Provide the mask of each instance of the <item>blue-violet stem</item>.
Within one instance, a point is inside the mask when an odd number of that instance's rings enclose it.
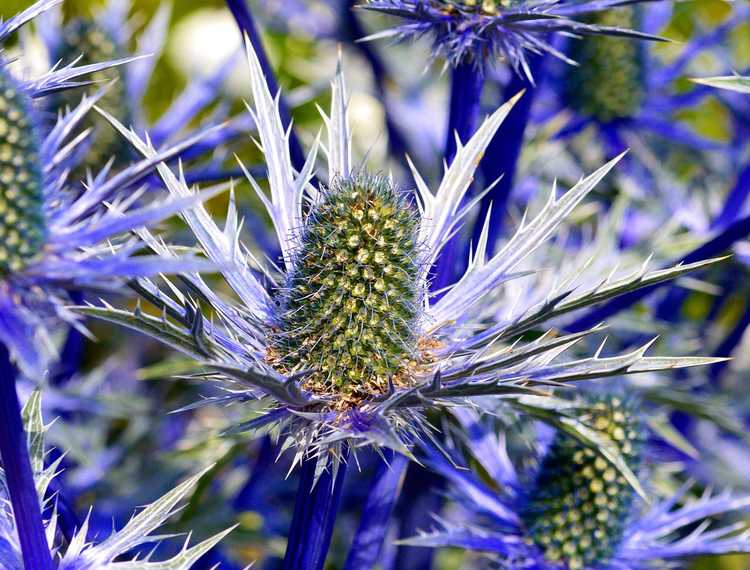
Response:
[[[389,108],[387,100],[387,85],[389,77],[385,62],[375,50],[371,42],[358,41],[368,35],[355,13],[356,0],[345,0],[340,6],[340,35],[342,39],[351,43],[353,47],[357,49],[370,66],[377,94],[384,108],[386,129],[388,136],[388,147],[391,157],[399,161],[406,167],[405,156],[408,152],[408,144]]]
[[[730,191],[719,214],[711,223],[711,230],[719,230],[725,228],[737,219],[738,214],[743,210],[744,204],[750,192],[750,162],[740,170],[734,185]],[[656,314],[659,319],[670,322],[675,322],[689,293],[684,289],[672,286],[666,297],[659,303]]]
[[[456,153],[456,134],[464,144],[476,131],[481,105],[481,96],[484,83],[484,77],[480,68],[471,61],[464,61],[452,70],[450,102],[447,134],[444,157],[447,164],[451,163]],[[433,292],[442,289],[454,282],[457,271],[457,266],[464,261],[461,257],[461,236],[456,235],[445,244],[436,265],[434,279],[432,285]]]
[[[734,351],[739,345],[744,335],[745,331],[750,325],[750,302],[745,308],[740,319],[727,336],[719,345],[713,353],[713,356],[720,357],[730,357]],[[712,365],[710,369],[709,375],[711,382],[715,386],[719,384],[722,374],[726,369],[729,363],[728,361],[722,361]]]
[[[283,564],[283,570],[323,570],[332,537],[334,525],[342,493],[346,470],[346,462],[348,458],[348,446],[342,450],[341,460],[335,475],[331,464],[315,481],[317,461],[313,458],[303,461],[300,471],[300,476],[292,522],[288,537],[287,547]]]
[[[400,503],[398,507],[398,518],[400,522],[399,538],[405,538],[412,537],[434,524],[434,515],[440,513],[444,500],[444,492],[445,479],[423,466],[416,463],[410,463],[408,470]],[[428,570],[432,567],[435,549],[415,546],[399,545],[396,556],[396,561],[394,568],[400,570]]]
[[[28,450],[27,439],[22,422],[21,409],[15,385],[16,371],[5,346],[0,343],[0,452],[15,522],[17,529],[25,568],[36,570],[53,570],[53,563],[50,551],[48,546]]]
[[[279,93],[279,86],[274,74],[246,0],[225,0],[242,33],[247,36],[257,56],[265,77],[269,90],[272,95]],[[305,156],[300,143],[293,130],[290,136],[290,156],[294,168],[301,171],[305,163]],[[279,114],[285,128],[289,128],[291,124],[291,116],[283,97],[279,99]]]
[[[401,491],[409,461],[405,456],[389,451],[385,451],[385,458],[381,463],[371,485],[366,502],[361,513],[359,525],[347,557],[344,570],[369,570],[375,567],[380,558],[383,546],[387,536],[394,508]]]
[[[472,241],[476,244],[481,234],[483,222],[492,203],[492,210],[488,236],[487,253],[491,256],[495,251],[495,247],[503,232],[507,207],[513,187],[518,162],[521,152],[533,102],[542,78],[544,56],[532,56],[529,61],[530,72],[535,79],[536,85],[532,84],[525,74],[513,73],[511,78],[502,91],[502,100],[506,101],[524,89],[526,93],[521,97],[499,129],[488,147],[480,166],[485,186],[499,180],[496,185],[483,198],[480,205],[479,215],[473,229]]]
[[[50,383],[54,386],[63,386],[75,376],[79,370],[82,362],[85,343],[85,338],[81,332],[76,328],[71,326],[68,330],[66,339],[58,361],[53,372],[50,377]],[[84,297],[81,291],[74,290],[69,293],[71,303],[75,305],[84,305]]]
[[[722,210],[719,214],[713,221],[711,225],[712,229],[718,229],[726,226],[735,220],[737,216],[743,209],[748,196],[750,193],[750,161],[740,170],[736,181],[732,189],[729,193],[724,203]]]

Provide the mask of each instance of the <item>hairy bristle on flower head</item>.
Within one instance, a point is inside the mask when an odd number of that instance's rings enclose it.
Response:
[[[336,398],[335,406],[346,407],[384,393],[390,382],[402,383],[408,380],[409,369],[416,357],[416,325],[419,303],[416,233],[418,224],[416,214],[397,189],[385,178],[356,174],[353,178],[334,180],[321,199],[312,209],[305,222],[300,245],[285,290],[279,293],[280,327],[273,340],[274,360],[284,372],[307,370],[306,388],[317,394]]]
[[[81,57],[76,65],[86,65],[123,58],[127,56],[124,50],[109,33],[94,21],[86,20],[76,20],[65,26],[61,44],[55,57],[66,63]],[[101,169],[110,159],[114,158],[114,168],[122,167],[131,160],[131,152],[125,141],[111,126],[106,120],[97,114],[90,114],[82,123],[83,128],[94,128],[90,148],[79,170],[73,172],[72,180],[79,180],[85,177],[85,167],[95,172]],[[90,74],[89,79],[96,83],[105,83],[117,78],[97,104],[128,126],[132,121],[131,105],[128,103],[125,80],[121,70],[116,68]],[[78,90],[65,91],[52,102],[58,109],[75,108],[79,103],[81,94]]]
[[[609,36],[596,36],[573,42],[569,56],[580,65],[567,68],[567,94],[570,105],[580,112],[593,117],[604,123],[634,116],[640,108],[645,96],[643,84],[644,60],[643,45],[628,38]],[[592,17],[592,24],[631,29],[639,26],[639,11],[636,6],[604,11]]]
[[[616,468],[594,450],[583,445],[568,435],[560,432],[553,441],[541,464],[524,517],[530,535],[549,562],[564,564],[570,570],[580,570],[609,561],[621,541],[634,497],[634,490]],[[591,403],[589,425],[603,435],[616,447],[631,469],[638,469],[642,447],[643,431],[634,401],[615,396],[600,398]]]
[[[30,113],[32,103],[29,97],[20,90],[4,68],[0,66],[0,274],[21,269],[29,258],[33,257],[39,250],[44,242],[45,226],[43,195],[43,177],[39,157],[39,142]]]

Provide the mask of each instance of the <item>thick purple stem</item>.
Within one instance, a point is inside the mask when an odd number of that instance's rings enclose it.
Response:
[[[408,469],[398,513],[400,522],[399,539],[407,538],[415,536],[421,531],[431,528],[434,522],[434,515],[439,515],[444,502],[443,492],[445,483],[444,479],[436,473],[416,463],[411,463]],[[428,570],[432,568],[435,550],[431,548],[401,545],[397,549],[395,568],[399,570]]]
[[[76,375],[80,368],[82,362],[86,338],[74,327],[70,327],[58,362],[53,373],[50,377],[50,383],[54,386],[64,386]],[[82,291],[74,290],[69,293],[71,303],[75,305],[83,305],[85,301]]]
[[[391,156],[406,167],[405,155],[408,150],[408,144],[390,110],[387,100],[387,84],[389,80],[389,74],[385,63],[377,52],[373,48],[372,43],[358,41],[368,35],[362,26],[354,11],[357,0],[343,0],[341,7],[341,19],[340,34],[342,38],[350,43],[362,56],[370,66],[377,94],[383,105],[385,116],[385,124],[388,135],[388,146]]]
[[[15,367],[10,361],[9,354],[5,346],[0,343],[0,454],[19,538],[25,568],[36,570],[53,570],[54,566],[47,541],[28,451],[27,438],[23,426],[20,405],[15,385],[16,377]]]
[[[305,460],[300,469],[300,477],[292,522],[288,538],[287,547],[283,564],[283,570],[321,570],[324,566],[330,545],[346,472],[346,460],[348,456],[348,448],[346,448],[334,479],[331,465],[315,480],[316,461],[312,459]]]
[[[473,135],[476,130],[480,111],[482,90],[484,83],[484,78],[480,69],[471,61],[462,63],[453,69],[452,74],[448,127],[444,154],[446,163],[450,164],[455,156],[457,148],[456,143],[456,133],[463,144]],[[457,234],[446,244],[440,254],[435,270],[435,277],[432,284],[432,290],[439,290],[453,283],[455,279],[457,266],[461,261],[461,237]]]
[[[518,101],[501,126],[488,147],[480,167],[485,185],[500,179],[494,187],[481,201],[478,221],[474,226],[472,238],[474,243],[478,243],[484,220],[492,203],[487,251],[490,255],[494,253],[496,244],[503,232],[507,207],[513,187],[518,161],[524,141],[525,132],[529,121],[532,105],[538,88],[529,81],[525,75],[514,73],[502,92],[503,102],[508,100],[522,90],[526,90],[525,95]],[[536,56],[529,59],[530,69],[538,84],[541,79],[541,69],[544,57]]]
[[[381,462],[370,488],[367,499],[360,516],[360,522],[347,558],[344,570],[368,570],[375,567],[380,557],[387,535],[395,505],[401,492],[406,471],[409,461],[405,456],[389,451],[385,451],[385,460]]]

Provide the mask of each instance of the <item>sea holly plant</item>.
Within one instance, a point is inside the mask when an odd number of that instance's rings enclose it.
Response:
[[[660,39],[655,36],[639,32],[625,25],[588,21],[587,16],[604,11],[616,9],[625,3],[618,0],[599,2],[587,0],[573,3],[526,0],[507,2],[492,0],[366,0],[362,5],[366,9],[392,15],[402,19],[404,23],[370,37],[408,39],[427,35],[432,37],[434,56],[444,58],[454,66],[468,61],[478,68],[493,64],[499,57],[504,59],[517,71],[532,76],[527,59],[529,54],[547,53],[572,63],[567,57],[555,48],[550,38],[556,34],[584,36],[607,35],[647,39]]]
[[[54,350],[46,325],[48,320],[74,322],[76,317],[65,308],[65,289],[103,286],[106,280],[154,273],[163,261],[153,257],[133,256],[140,247],[131,241],[102,245],[106,241],[136,227],[161,220],[184,206],[184,202],[171,200],[135,208],[134,204],[141,195],[136,183],[153,169],[156,160],[141,160],[112,177],[109,164],[90,178],[84,192],[68,181],[68,174],[76,164],[78,147],[86,141],[87,131],[71,137],[85,116],[104,95],[104,91],[81,97],[79,104],[60,117],[54,126],[44,132],[42,114],[33,104],[34,100],[78,85],[80,76],[110,67],[119,62],[105,62],[78,67],[69,64],[35,79],[19,80],[11,74],[7,61],[0,60],[0,228],[3,240],[0,249],[0,307],[3,317],[0,327],[0,339],[24,371],[32,375],[40,375]],[[60,3],[46,0],[9,20],[0,27],[0,41],[29,18]],[[162,159],[172,157],[200,141],[201,133],[159,153]],[[128,187],[130,191],[126,198],[117,194]],[[110,206],[101,210],[101,203],[111,200]]]
[[[674,565],[692,557],[750,551],[750,538],[742,525],[725,520],[750,509],[750,496],[708,491],[696,497],[692,492],[695,482],[677,483],[672,494],[652,497],[649,503],[640,499],[622,476],[600,456],[566,433],[571,422],[583,422],[589,430],[598,432],[624,455],[633,469],[642,476],[659,470],[658,452],[649,445],[646,423],[637,399],[624,393],[590,395],[571,404],[571,415],[550,438],[541,434],[533,445],[538,451],[539,465],[528,469],[513,453],[509,435],[495,433],[473,410],[462,410],[456,415],[466,431],[458,435],[449,451],[450,460],[431,446],[423,446],[423,460],[450,482],[450,494],[469,516],[459,524],[439,518],[435,528],[404,540],[406,544],[432,548],[455,547],[489,556],[501,568],[533,568],[543,570],[633,570]]]
[[[53,126],[45,130],[45,116],[33,101],[85,83],[85,76],[124,62],[120,60],[79,66],[65,61],[39,77],[17,78],[12,74],[4,52],[0,50],[0,238],[0,400],[3,406],[0,452],[5,470],[8,492],[15,509],[20,541],[27,567],[48,570],[52,562],[44,542],[40,514],[34,498],[29,459],[19,441],[23,432],[14,381],[19,370],[36,381],[42,381],[47,366],[55,358],[54,332],[65,324],[77,325],[77,317],[67,309],[68,291],[112,287],[124,278],[155,274],[165,270],[163,258],[135,255],[141,248],[134,240],[118,237],[134,228],[162,220],[188,204],[184,201],[171,199],[135,208],[134,204],[142,193],[136,184],[161,160],[171,158],[201,139],[199,134],[159,153],[160,160],[141,160],[111,177],[109,165],[88,179],[85,190],[68,182],[68,174],[77,162],[77,150],[89,133],[71,134],[103,93],[83,97],[77,107],[60,116]],[[10,34],[39,14],[56,6],[60,1],[42,0],[0,25],[0,48]]]
[[[146,544],[161,542],[166,537],[152,534],[178,511],[180,503],[186,499],[204,474],[205,470],[183,481],[163,496],[145,507],[133,516],[124,527],[99,540],[88,537],[88,516],[72,538],[62,545],[58,534],[57,521],[56,496],[50,492],[50,485],[59,472],[62,456],[52,462],[48,462],[48,451],[45,447],[45,436],[50,424],[44,425],[42,414],[41,392],[37,390],[31,394],[22,411],[27,445],[31,462],[38,501],[48,514],[44,521],[49,550],[55,553],[58,570],[116,570],[137,569],[188,570],[200,558],[232,530],[226,530],[190,547],[187,541],[177,554],[165,560],[154,561],[151,555],[134,558],[131,551]],[[4,473],[0,469],[0,563],[5,570],[25,570],[24,562],[19,541],[19,532],[8,495]]]
[[[181,213],[206,257],[221,266],[221,274],[238,299],[226,301],[195,272],[180,276],[190,290],[183,294],[170,280],[163,291],[153,279],[138,279],[134,286],[163,316],[105,306],[78,307],[78,312],[141,331],[198,361],[203,371],[196,375],[221,391],[193,405],[245,406],[253,417],[226,430],[232,434],[273,426],[303,471],[287,553],[289,567],[321,568],[327,552],[349,451],[366,446],[410,456],[413,443],[430,435],[424,412],[461,404],[474,397],[490,396],[518,406],[543,408],[548,419],[558,417],[555,408],[527,399],[580,380],[702,365],[715,360],[697,357],[650,357],[645,354],[649,344],[625,354],[566,359],[569,349],[581,338],[600,333],[600,326],[573,335],[524,336],[549,326],[550,319],[641,287],[675,277],[710,262],[676,266],[663,271],[645,271],[578,291],[566,291],[533,306],[518,308],[517,316],[498,323],[483,318],[482,302],[506,283],[530,275],[518,267],[543,243],[619,160],[619,156],[562,194],[554,188],[541,211],[528,217],[498,253],[487,257],[487,227],[477,243],[465,273],[437,299],[429,293],[430,269],[441,250],[478,200],[461,207],[482,153],[517,99],[510,100],[488,117],[470,140],[462,143],[434,193],[415,169],[416,193],[401,191],[391,180],[352,166],[345,83],[340,70],[333,83],[331,111],[327,117],[327,183],[314,176],[319,142],[315,142],[301,172],[291,167],[288,137],[252,46],[246,42],[254,104],[251,108],[267,167],[270,197],[248,173],[248,179],[271,218],[282,252],[278,268],[266,266],[240,243],[240,224],[232,197],[223,230],[201,204]],[[191,199],[195,194],[180,176],[163,164],[157,169],[175,199]],[[156,159],[156,151],[106,112],[101,111],[146,158]],[[639,484],[621,456],[609,446],[601,452],[633,486]],[[177,260],[177,252],[145,231],[137,232],[165,260]]]

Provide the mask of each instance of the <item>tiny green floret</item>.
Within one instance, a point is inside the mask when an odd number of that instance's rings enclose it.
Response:
[[[94,21],[78,19],[65,26],[61,45],[55,57],[65,62],[69,62],[81,57],[76,65],[86,65],[123,58],[127,56],[124,50],[109,33]],[[114,158],[113,168],[117,169],[126,165],[131,159],[131,152],[127,144],[104,118],[92,112],[82,123],[82,128],[93,128],[93,137],[91,146],[80,168],[72,173],[71,179],[77,181],[85,178],[85,166],[96,172],[104,166],[110,159]],[[90,75],[90,81],[103,85],[117,77],[117,81],[108,88],[98,105],[127,125],[132,123],[131,105],[128,103],[125,80],[121,70],[116,69],[110,70],[103,70]],[[64,107],[75,108],[80,101],[81,94],[80,90],[71,90],[52,100],[61,111]]]
[[[644,101],[645,93],[643,85],[644,65],[644,55],[643,46],[630,38],[611,36],[593,36],[574,42],[569,56],[580,65],[569,68],[566,89],[569,102],[573,108],[604,123],[632,117],[639,111]],[[592,17],[592,24],[630,29],[637,29],[639,22],[639,10],[635,7],[626,7],[604,11]]]
[[[549,562],[563,564],[567,570],[582,570],[593,565],[598,567],[610,560],[623,537],[635,492],[619,471],[603,457],[564,433],[559,433],[554,439],[541,465],[523,519],[534,542],[540,548]],[[591,404],[589,426],[606,436],[619,451],[631,469],[638,470],[644,434],[634,401],[616,396],[599,398]]]
[[[309,371],[304,382],[307,389],[318,395],[331,397],[336,408],[351,407],[386,392],[391,381],[396,385],[407,383],[418,358],[416,324],[418,316],[420,292],[418,287],[417,240],[418,216],[403,195],[386,178],[357,174],[352,178],[336,180],[324,191],[318,204],[313,206],[305,221],[300,246],[285,288],[277,297],[280,326],[273,336],[271,360],[284,372]]]
[[[30,114],[32,103],[29,97],[20,90],[0,63],[0,276],[22,269],[30,258],[37,254],[43,245],[45,236],[45,223],[43,193],[43,176],[39,158],[39,141]]]

